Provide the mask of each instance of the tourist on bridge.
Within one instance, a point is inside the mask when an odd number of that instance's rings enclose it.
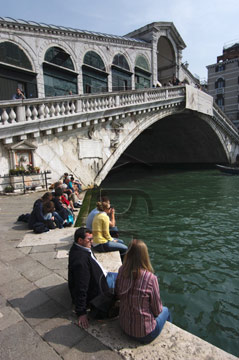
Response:
[[[160,295],[158,281],[157,277],[153,273],[153,269],[149,257],[147,246],[143,241],[134,239],[130,242],[129,249],[124,260],[123,264],[120,268],[116,282],[116,294],[120,301],[119,323],[121,327],[126,334],[138,341],[144,344],[150,343],[152,341],[159,335],[166,321],[171,321],[171,316],[167,307],[163,307]]]
[[[25,99],[25,96],[23,92],[19,87],[18,89],[17,87],[16,92],[13,96],[12,99]]]
[[[97,209],[99,213],[95,215],[92,223],[93,241],[93,245],[95,250],[99,252],[119,251],[121,258],[122,262],[128,248],[121,239],[116,238],[112,238],[109,231],[110,221],[108,216],[111,212],[111,210],[109,202],[99,201],[97,204]]]

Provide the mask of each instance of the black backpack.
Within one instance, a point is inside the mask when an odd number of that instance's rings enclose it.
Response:
[[[39,234],[40,233],[46,232],[50,230],[48,228],[44,223],[38,222],[36,222],[33,226],[33,230],[34,232]]]

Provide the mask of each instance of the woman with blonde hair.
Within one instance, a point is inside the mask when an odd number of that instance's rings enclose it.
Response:
[[[125,254],[128,248],[121,239],[116,238],[112,238],[109,231],[110,223],[109,216],[111,213],[112,209],[111,209],[109,201],[98,201],[97,204],[97,210],[100,212],[94,216],[92,224],[93,244],[94,249],[99,252],[119,251],[121,257],[122,263]]]
[[[130,242],[128,251],[124,259],[123,265],[120,267],[116,283],[116,294],[120,301],[120,308],[119,317],[120,325],[124,332],[131,337],[145,344],[149,343],[155,339],[160,333],[166,321],[171,321],[171,316],[168,308],[163,306],[160,296],[158,281],[157,277],[153,273],[153,269],[149,257],[147,246],[143,241],[135,239]]]

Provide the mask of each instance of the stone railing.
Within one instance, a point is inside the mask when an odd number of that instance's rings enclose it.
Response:
[[[80,113],[86,113],[134,105],[172,99],[185,96],[185,86],[178,86],[180,87],[168,88],[164,88],[124,91],[125,92],[98,94],[92,95],[62,96],[47,98],[41,98],[18,100],[0,101],[0,128],[10,124],[43,120],[53,118],[71,116]]]

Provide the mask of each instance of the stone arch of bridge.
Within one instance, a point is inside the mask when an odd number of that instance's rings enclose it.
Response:
[[[205,115],[192,111],[187,111],[181,112],[176,108],[169,108],[161,112],[154,113],[150,115],[148,114],[143,118],[139,119],[135,121],[135,127],[129,132],[125,131],[125,136],[121,136],[121,141],[116,149],[103,165],[96,177],[94,182],[98,187],[104,179],[112,168],[116,162],[129,146],[147,129],[148,129],[155,124],[160,122],[162,120],[167,121],[166,117],[170,119],[174,116],[181,116],[181,114],[185,114],[189,117],[191,113],[199,123],[202,122],[204,132],[206,131],[211,134],[207,135],[209,139],[215,138],[213,142],[218,149],[217,152],[219,154],[218,157],[222,160],[216,160],[223,162],[230,160],[230,146],[227,145],[231,142],[230,141],[221,128],[218,127],[214,120],[211,116]],[[142,148],[142,139],[140,145]],[[193,142],[191,140],[191,145]],[[200,138],[198,141],[200,142]]]

